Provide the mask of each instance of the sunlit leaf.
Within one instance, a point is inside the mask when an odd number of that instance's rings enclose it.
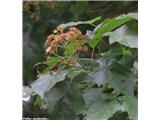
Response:
[[[98,26],[94,32],[94,36],[92,40],[90,40],[89,44],[92,48],[96,47],[97,44],[101,41],[103,34],[111,31],[117,28],[118,27],[119,27],[124,24],[133,19],[134,19],[133,15],[131,14],[128,15],[127,13],[126,15],[122,15],[116,18],[108,19],[108,18],[103,22],[99,25]]]
[[[68,72],[65,70],[56,72],[53,73],[41,74],[38,79],[31,84],[32,89],[43,98],[45,92],[46,92],[52,88],[56,83],[64,80],[66,75]]]
[[[64,24],[59,25],[59,27],[66,28],[70,26],[76,26],[80,24],[85,24],[81,21],[77,22],[71,22]]]
[[[102,16],[97,17],[91,20],[85,21],[71,22],[64,24],[59,25],[59,27],[66,28],[72,26],[76,26],[82,24],[87,24],[91,25],[97,21],[98,21],[102,18],[101,17]]]
[[[110,44],[117,42],[125,46],[132,48],[137,48],[138,46],[138,36],[136,34],[132,34],[128,33],[128,29],[127,26],[123,25],[125,26],[123,26],[119,28],[113,32],[109,33],[109,40]]]
[[[138,20],[138,13],[129,13],[126,15],[127,14],[121,15],[118,17],[116,18],[119,19],[125,17],[130,17],[136,20]]]
[[[93,19],[88,21],[84,21],[85,24],[92,24],[100,20],[101,20],[102,17],[100,16],[98,17],[97,17]]]
[[[26,98],[31,96],[33,92],[34,91],[30,88],[26,86],[27,87],[23,87],[23,98]]]

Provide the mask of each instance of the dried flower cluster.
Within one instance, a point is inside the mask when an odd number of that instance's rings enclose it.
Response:
[[[46,53],[48,53],[55,54],[56,52],[56,48],[59,46],[61,46],[64,50],[66,46],[63,43],[66,41],[73,42],[71,41],[79,40],[83,40],[85,37],[81,32],[80,30],[74,27],[69,27],[67,31],[65,33],[64,30],[62,27],[56,27],[58,28],[54,30],[53,33],[48,36],[46,42],[45,41]]]

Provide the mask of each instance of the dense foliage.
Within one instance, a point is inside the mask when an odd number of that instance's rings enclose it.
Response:
[[[33,66],[36,67],[39,74],[36,80],[28,86],[23,87],[23,98],[25,102],[35,95],[35,101],[32,106],[38,106],[46,117],[50,118],[52,120],[138,120],[137,116],[138,78],[137,79],[138,73],[137,41],[137,27],[138,22],[137,13],[128,13],[114,17],[105,19],[103,16],[99,16],[87,21],[68,22],[68,23],[59,25],[52,30],[51,34],[46,37],[44,43],[46,53],[44,57],[46,60],[42,62],[40,61]],[[83,28],[83,31],[80,29]]]

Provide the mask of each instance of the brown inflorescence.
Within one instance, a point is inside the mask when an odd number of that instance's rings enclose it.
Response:
[[[85,38],[85,37],[78,28],[74,27],[69,27],[67,31],[65,33],[64,30],[62,27],[57,27],[53,32],[53,33],[48,36],[46,42],[45,40],[46,53],[56,54],[54,53],[56,53],[56,47],[61,43],[63,42],[61,41],[67,41],[71,42],[77,40],[81,40]],[[64,48],[65,48],[65,46],[61,46]]]

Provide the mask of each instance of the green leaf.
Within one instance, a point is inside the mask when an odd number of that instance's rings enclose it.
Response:
[[[66,78],[66,81],[59,82],[58,84],[49,91],[45,93],[44,97],[46,102],[46,108],[48,108],[51,112],[52,110],[52,115],[51,115],[54,119],[55,120],[73,120],[69,117],[73,117],[75,118],[76,113],[80,112],[83,108],[85,104],[83,97],[81,94],[81,92],[78,88],[77,85],[73,84],[73,81],[68,80],[68,82]]]
[[[94,33],[94,35],[93,40],[92,38],[89,42],[89,46],[93,48],[97,46],[96,45],[102,40],[102,33],[100,32],[96,32],[98,33]]]
[[[88,21],[84,21],[85,24],[92,24],[100,20],[101,20],[102,17],[100,16],[98,17],[97,17],[93,19]]]
[[[138,46],[138,36],[134,34],[131,34],[127,31],[129,31],[127,25],[126,27],[125,25],[121,27],[113,32],[109,33],[109,40],[110,44],[112,44],[116,42],[117,42],[125,46],[132,48],[137,48]]]
[[[45,92],[46,92],[52,88],[56,83],[64,80],[66,75],[68,72],[66,70],[62,70],[62,71],[55,72],[53,73],[41,74],[39,78],[31,84],[31,86],[33,90],[34,91],[43,98]]]
[[[88,82],[92,80],[91,77],[92,76],[90,76],[85,72],[79,72],[78,74],[74,76],[73,80],[75,83],[75,84],[83,82]]]
[[[75,54],[76,50],[76,47],[79,46],[78,42],[72,42],[68,44],[64,52],[64,55],[68,56],[71,55]]]
[[[41,107],[41,106],[44,102],[44,98],[43,100],[40,96],[37,96],[35,102],[34,101],[34,106],[36,106]]]
[[[59,25],[58,27],[66,28],[72,26],[76,26],[82,24],[87,24],[91,25],[97,21],[98,21],[102,18],[101,17],[102,16],[97,17],[91,20],[85,21],[71,22],[64,24]]]
[[[82,95],[80,91],[80,88],[79,90],[76,84],[75,86],[72,82],[71,85],[70,85],[68,90],[67,93],[64,98],[66,103],[70,106],[70,108],[76,112],[80,112],[80,110],[84,107],[85,103],[85,102]]]
[[[86,42],[83,40],[79,41],[81,40],[76,40],[72,42],[71,42],[67,45],[65,50],[63,54],[66,56],[70,56],[75,54],[77,50],[79,50],[81,46]]]
[[[111,31],[117,28],[118,27],[119,27],[124,24],[133,19],[134,19],[133,15],[130,13],[131,14],[122,15],[116,18],[108,19],[104,20],[104,22],[103,22],[99,25],[98,26],[95,30],[94,32],[94,36],[92,40],[90,40],[89,44],[92,48],[96,47],[97,44],[101,41],[103,34]]]
[[[107,120],[132,120],[130,119],[129,118],[128,113],[126,112],[119,111],[117,112],[110,118]]]
[[[86,70],[95,71],[100,67],[100,63],[97,63],[99,62],[93,59],[85,58],[81,58],[80,57],[79,62]]]
[[[44,93],[44,99],[46,103],[44,106],[44,108],[46,108],[50,110],[51,111],[55,110],[54,109],[54,107],[60,99],[63,99],[68,106],[69,104],[69,106],[74,112],[78,112],[84,107],[85,103],[82,95],[80,90],[77,86],[79,85],[73,82],[75,81],[72,81],[69,79],[67,77],[65,81],[62,81],[58,83],[53,87],[49,90]]]
[[[123,55],[131,55],[131,51],[128,49],[127,49],[121,45],[116,43],[114,44],[112,44],[111,47],[107,52],[101,53],[102,56],[110,56]]]
[[[138,101],[136,97],[130,96],[123,96],[124,103],[123,101],[124,112],[125,111],[127,111],[129,115],[129,118],[134,120],[138,120]]]
[[[107,70],[108,67],[107,66],[107,61],[103,59],[100,59],[96,61],[100,63],[100,67],[96,69],[99,69],[95,72],[91,74],[92,78],[96,81],[96,83],[99,87],[103,84],[106,83],[107,75],[106,77],[107,72],[106,74]]]
[[[55,106],[53,111],[52,112],[50,118],[52,120],[74,120],[75,116],[75,113],[74,112],[66,102],[62,99],[60,99]]]
[[[134,60],[135,62],[137,58],[132,54],[130,55],[122,55],[124,56],[120,59],[119,63],[123,65],[124,66],[129,69],[133,69]]]
[[[129,70],[129,69],[118,63],[114,62],[115,63],[111,64],[107,70],[106,74],[107,78],[107,81],[111,87],[118,91],[120,91],[124,94],[133,96],[134,92],[134,81],[136,78],[135,74]]]
[[[51,57],[51,60],[49,61],[45,61],[42,63],[48,65],[47,68],[44,69],[42,73],[46,73],[50,71],[57,63],[59,59],[58,57]]]
[[[125,23],[129,21],[130,19],[131,21],[131,18],[125,17],[123,18],[117,19],[113,19],[113,18],[109,20],[108,19],[105,21],[104,22],[102,25],[102,33],[110,32],[111,31]]]
[[[81,21],[77,21],[79,22],[71,22],[64,24],[59,25],[59,27],[66,28],[72,26],[76,26],[80,24],[85,24]]]
[[[79,61],[79,62],[86,71],[90,77],[90,79],[91,77],[93,81],[94,80],[98,86],[101,86],[104,82],[105,84],[106,78],[106,73],[107,63],[106,59],[102,58],[96,60],[92,59],[85,58],[81,58]]]
[[[111,100],[113,101],[98,101],[90,106],[90,108],[86,111],[87,117],[86,115],[86,120],[107,120],[111,117],[114,116],[112,115],[118,111],[121,111],[122,109],[121,105],[120,104],[120,103],[115,100]]]
[[[138,13],[128,13],[127,15],[123,14],[125,15],[119,15],[121,16],[117,17],[119,19],[124,17],[128,17],[132,18],[136,20],[138,20]]]
[[[103,93],[101,88],[88,88],[90,89],[86,89],[83,94],[83,98],[84,98],[86,104],[89,106],[94,103],[98,101],[110,99],[112,97]]]
[[[42,107],[45,109],[48,109],[52,112],[55,106],[60,99],[65,95],[67,90],[67,86],[65,82],[63,81],[56,84],[56,85],[46,92],[44,94],[44,99],[46,104]]]

